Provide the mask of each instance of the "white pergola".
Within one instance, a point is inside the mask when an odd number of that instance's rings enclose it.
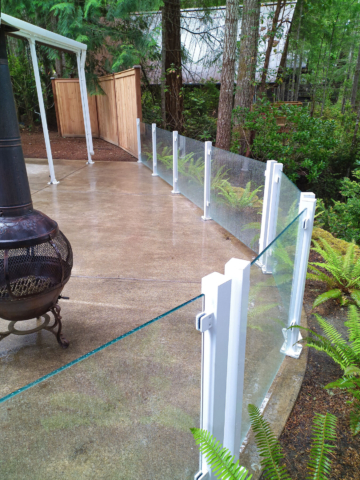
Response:
[[[58,184],[55,175],[45,109],[41,85],[38,62],[35,45],[36,42],[40,44],[65,51],[76,53],[80,88],[85,130],[85,134],[88,156],[88,165],[93,163],[91,156],[94,155],[88,101],[86,85],[85,70],[85,65],[87,45],[73,40],[63,36],[33,25],[3,13],[0,13],[0,23],[13,27],[17,30],[10,33],[11,36],[27,39],[29,41],[35,79],[42,123],[50,174],[50,184]]]

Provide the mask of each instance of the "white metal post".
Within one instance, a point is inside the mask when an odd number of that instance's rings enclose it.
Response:
[[[140,120],[138,117],[136,121],[137,129],[137,134],[138,152],[138,162],[136,163],[141,163],[141,139],[140,124]]]
[[[262,220],[259,244],[259,253],[263,252],[266,248],[276,237],[276,233],[281,183],[281,176],[283,168],[282,164],[272,160],[267,162],[267,168],[265,173],[266,177],[264,194]],[[271,251],[266,252],[261,261],[262,267],[264,273],[271,273],[271,269],[269,267],[269,258],[271,255]]]
[[[177,131],[173,131],[173,188],[172,193],[175,194],[179,194],[180,192],[178,186],[178,133]]]
[[[47,123],[46,114],[43,97],[40,77],[37,57],[36,53],[35,42],[34,38],[29,38],[30,49],[33,67],[38,98],[41,117],[43,132],[44,136],[47,155],[50,174],[50,180],[49,184],[56,184],[60,183],[56,180],[52,155],[49,135]]]
[[[197,329],[203,333],[203,357],[202,397],[203,401],[202,408],[201,428],[205,429],[215,436],[217,440],[223,443],[224,437],[226,394],[227,366],[229,334],[231,287],[232,281],[219,273],[212,273],[202,279],[202,292],[205,296],[205,312],[197,316]],[[215,475],[211,472],[204,456],[202,456],[202,462],[201,471],[194,477],[203,479],[207,478],[211,480],[215,479]]]
[[[156,129],[157,127],[155,123],[153,123],[152,126],[152,140],[153,160],[153,171],[152,176],[158,176],[157,167],[157,154],[156,135]]]
[[[87,164],[92,164],[94,163],[90,155],[94,155],[92,139],[91,125],[86,85],[85,68],[86,50],[82,50],[77,53],[78,74],[80,90],[82,105],[84,122],[86,145],[87,143],[88,160]]]
[[[211,186],[211,163],[212,145],[212,141],[206,141],[204,147],[205,170],[204,173],[204,214],[202,217],[203,220],[211,220],[210,211]]]
[[[229,335],[228,366],[227,374],[226,397],[225,420],[224,447],[228,448],[235,459],[239,455],[241,434],[242,406],[244,381],[247,322],[247,315],[249,298],[250,282],[250,262],[243,260],[233,258],[225,265],[225,277],[232,280]]]
[[[305,218],[300,217],[301,221],[298,232],[294,270],[289,313],[289,326],[300,325],[301,316],[307,269],[315,214],[316,200],[314,193],[301,193],[299,209],[299,213],[303,212],[306,208]],[[302,349],[302,345],[297,343],[301,337],[298,329],[294,329],[288,330],[284,329],[285,342],[281,350],[282,353],[295,358],[299,358]]]

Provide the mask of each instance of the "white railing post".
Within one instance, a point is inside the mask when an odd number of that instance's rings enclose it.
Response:
[[[211,220],[210,212],[210,208],[211,186],[211,162],[212,146],[212,142],[208,141],[205,142],[204,151],[205,167],[204,176],[204,214],[202,217],[203,220]]]
[[[232,258],[225,266],[225,276],[232,281],[229,334],[228,363],[226,393],[225,423],[224,440],[223,446],[230,450],[231,454],[237,458],[240,450],[242,410],[245,364],[246,337],[247,327],[247,315],[249,298],[250,282],[250,262],[243,260]]]
[[[205,311],[196,317],[196,328],[203,334],[202,371],[202,409],[201,428],[208,431],[223,444],[224,438],[226,395],[227,367],[229,334],[231,290],[232,281],[219,273],[212,273],[202,279],[202,292],[205,296]],[[204,455],[202,458],[202,466],[195,478],[214,480],[216,476],[211,472]]]
[[[140,124],[140,120],[138,117],[136,121],[137,130],[137,134],[138,152],[138,162],[136,163],[141,163],[141,141]]]
[[[156,129],[157,127],[155,123],[153,123],[152,126],[152,141],[153,161],[153,171],[152,176],[158,176],[157,167],[157,155],[156,136]]]
[[[175,194],[179,194],[180,192],[178,188],[178,133],[177,131],[173,131],[173,188],[172,193]]]
[[[279,202],[281,182],[281,174],[283,169],[283,165],[273,160],[267,162],[265,174],[266,179],[265,182],[261,228],[259,243],[259,253],[263,252],[266,248],[276,237],[276,232]],[[261,266],[264,273],[271,273],[268,260],[271,255],[271,252],[266,252],[262,259],[262,264]]]
[[[315,214],[316,200],[314,193],[301,193],[300,199],[299,214],[306,209],[306,214],[301,219],[298,231],[293,279],[290,304],[289,313],[289,320],[288,327],[300,325],[301,316],[307,269]],[[283,329],[285,340],[281,352],[294,358],[299,358],[302,350],[302,345],[297,343],[302,338],[297,328],[289,330]]]

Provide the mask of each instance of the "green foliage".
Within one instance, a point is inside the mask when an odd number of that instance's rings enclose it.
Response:
[[[307,274],[307,278],[312,280],[319,281],[326,284],[328,291],[318,296],[315,300],[313,306],[314,308],[330,299],[337,299],[341,305],[346,305],[352,303],[360,305],[360,258],[355,256],[355,244],[349,244],[346,254],[343,255],[324,240],[321,247],[318,241],[314,241],[315,246],[312,250],[321,255],[325,262],[310,262],[309,267],[310,273]],[[327,273],[324,272],[320,269],[325,269]]]
[[[280,464],[284,457],[279,443],[272,431],[267,421],[262,416],[258,408],[253,405],[249,405],[248,407],[251,423],[260,457],[262,457],[261,462],[262,467],[264,468],[266,477],[268,478],[280,480],[289,480],[290,478],[286,470],[285,466],[281,465]]]
[[[245,468],[238,465],[238,462],[235,462],[235,457],[231,455],[228,449],[224,448],[210,433],[205,430],[194,428],[190,428],[192,433],[201,453],[203,453],[210,467],[216,476],[217,478],[225,480],[250,480],[252,477]]]
[[[344,323],[348,330],[348,341],[327,321],[318,315],[315,316],[324,333],[324,336],[316,333],[310,329],[305,329],[310,335],[302,340],[306,345],[319,351],[324,352],[334,360],[343,369],[343,377],[327,385],[325,388],[329,389],[336,388],[344,389],[351,395],[353,408],[350,414],[350,425],[352,433],[355,435],[360,432],[360,378],[356,378],[360,373],[360,314],[358,308],[354,305],[350,305],[348,313],[348,320]]]
[[[240,187],[235,187],[230,184],[226,179],[223,183],[218,186],[218,191],[219,195],[223,198],[225,203],[236,209],[240,211],[248,207],[260,206],[262,205],[258,198],[257,194],[263,187],[261,186],[251,191],[251,181],[247,182],[245,189],[243,189]]]
[[[323,202],[320,203],[319,214],[317,221],[318,224],[338,237],[350,242],[354,241],[355,243],[360,244],[360,168],[352,172],[354,180],[345,177],[340,184],[340,192],[345,200],[344,202],[338,201],[334,201],[333,205],[328,208],[326,208]]]
[[[285,466],[280,464],[284,458],[280,445],[272,431],[269,424],[262,416],[258,408],[250,404],[248,409],[257,446],[261,458],[261,464],[264,469],[264,478],[272,480],[291,480]],[[330,456],[335,446],[329,443],[336,441],[336,426],[337,420],[334,415],[328,413],[324,415],[315,414],[312,431],[312,443],[308,468],[310,474],[309,478],[313,480],[326,480],[330,474],[331,464]],[[224,448],[210,433],[203,429],[192,428],[191,431],[200,450],[204,455],[211,469],[218,478],[224,480],[250,480],[252,477],[245,468],[240,466],[228,449]]]

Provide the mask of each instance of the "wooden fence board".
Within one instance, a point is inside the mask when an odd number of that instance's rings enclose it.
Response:
[[[100,77],[99,82],[106,95],[89,96],[89,109],[93,136],[98,136],[108,142],[119,146],[136,157],[138,153],[136,119],[142,120],[140,75],[139,66],[122,72]],[[59,134],[63,136],[85,136],[80,90],[78,79],[53,79],[53,85],[54,97]]]
[[[105,91],[105,95],[97,95],[97,103],[99,126],[99,137],[111,143],[119,146],[118,123],[117,118],[116,101],[114,81],[113,75],[107,75],[107,76],[99,78],[100,87]]]
[[[79,82],[78,79],[53,79],[52,82],[57,120],[59,134],[64,137],[77,137],[85,136],[85,132],[83,115]],[[91,123],[92,133],[95,137],[99,136],[96,101],[95,97],[89,95],[88,99],[89,103],[89,111]]]

